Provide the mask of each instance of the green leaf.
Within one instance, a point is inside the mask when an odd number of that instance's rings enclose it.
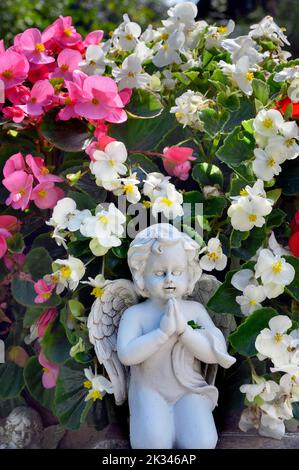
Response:
[[[218,133],[222,131],[230,116],[228,111],[217,112],[216,110],[209,108],[202,110],[199,114],[199,118],[203,123],[204,128],[207,134],[213,139]]]
[[[238,126],[226,137],[222,145],[216,153],[216,156],[222,161],[232,168],[236,167],[241,164],[241,163],[250,159],[253,157],[253,152],[255,144],[255,140],[252,135],[246,132],[247,131],[242,131],[240,126]]]
[[[138,153],[134,154],[129,154],[127,162],[128,162],[132,170],[132,172],[136,171],[137,168],[141,168],[148,173],[151,172],[160,172],[160,170],[155,160],[158,160],[153,157],[150,158],[142,154]],[[146,176],[144,172],[142,172],[141,179],[144,179]]]
[[[12,294],[14,299],[20,304],[26,307],[33,307],[38,305],[34,301],[37,295],[37,294],[34,290],[33,283],[18,278],[14,278],[12,282],[11,287]],[[51,307],[59,305],[61,301],[59,296],[53,293],[49,300],[43,303],[43,308]]]
[[[243,316],[240,309],[240,305],[236,301],[236,296],[241,295],[241,292],[231,285],[231,280],[234,274],[239,271],[235,270],[234,271],[228,272],[225,277],[225,281],[218,289],[208,302],[207,307],[216,313],[227,314],[232,314],[238,316]]]
[[[268,198],[274,201],[274,203],[276,203],[280,197],[282,192],[281,188],[278,188],[273,190],[267,191],[267,198]]]
[[[246,318],[244,322],[240,324],[238,328],[229,336],[229,340],[234,349],[240,354],[250,357],[256,355],[257,352],[255,346],[256,337],[257,337],[261,330],[268,327],[269,320],[278,313],[273,308],[265,307],[255,311]]]
[[[299,403],[297,402],[293,402],[292,405],[292,410],[294,419],[299,420]]]
[[[161,114],[163,110],[162,104],[158,96],[152,92],[142,89],[135,89],[132,97],[129,103],[126,108],[126,111],[134,117],[146,119],[151,118],[155,118]]]
[[[232,113],[237,111],[240,107],[240,102],[239,98],[235,94],[227,95],[225,92],[221,91],[218,95],[217,100],[219,105],[223,106],[225,108]]]
[[[250,120],[251,118],[255,118],[256,114],[255,108],[251,100],[245,97],[241,97],[243,98],[240,98],[240,105],[239,109],[231,113],[231,114],[230,118],[225,127],[225,132],[229,132],[233,131],[236,127],[241,125],[244,120]]]
[[[269,99],[270,90],[268,85],[267,84],[267,83],[257,78],[254,78],[252,82],[253,92],[256,98],[264,105],[266,105]]]
[[[46,140],[59,149],[69,152],[79,152],[85,149],[91,141],[92,137],[88,130],[87,124],[83,120],[75,119],[71,119],[67,121],[56,121],[57,109],[53,109],[44,115],[41,126],[41,132]]]
[[[272,229],[281,225],[286,217],[287,214],[280,209],[278,208],[274,208],[270,214],[266,217],[266,223],[267,229]],[[268,198],[268,193],[267,196]]]
[[[9,251],[13,252],[14,253],[22,253],[24,249],[25,246],[23,238],[21,234],[22,233],[17,233],[7,239],[7,244]]]
[[[193,179],[198,182],[199,186],[202,188],[208,185],[213,186],[217,183],[221,188],[223,185],[223,176],[221,170],[215,165],[209,164],[204,162],[197,164],[193,167],[192,176]]]
[[[286,292],[294,299],[298,302],[299,302],[299,258],[298,258],[291,256],[284,256],[284,257],[288,263],[289,263],[294,267],[295,271],[295,277],[292,283],[286,286],[285,288],[285,292]]]
[[[82,210],[87,209],[91,210],[95,209],[96,203],[90,195],[86,194],[82,194],[81,192],[73,191],[68,191],[67,196],[75,200],[77,207],[78,210]]]
[[[82,366],[70,359],[66,364],[61,367],[57,383],[55,396],[56,414],[61,424],[69,429],[78,429],[84,420],[82,416],[86,418],[86,408],[90,408],[90,404],[84,401],[88,391],[83,385],[86,380]]]
[[[7,363],[0,365],[0,400],[6,400],[14,398],[18,396],[24,387],[23,369],[15,364],[16,363],[8,362]]]
[[[45,308],[43,307],[28,307],[26,310],[23,320],[23,324],[24,328],[29,327],[35,323],[39,318],[45,310]]]
[[[63,326],[58,318],[53,322],[51,322],[47,328],[42,340],[43,351],[47,359],[51,362],[58,364],[65,362],[70,357],[69,355],[70,345],[66,336],[65,331]]]
[[[30,273],[33,279],[36,281],[42,278],[43,276],[52,272],[52,260],[48,253],[46,249],[42,247],[38,247],[31,250],[26,257],[24,267],[24,271]]]
[[[299,194],[299,167],[297,162],[289,162],[285,164],[283,170],[277,179],[277,185],[282,188],[282,193],[287,196],[291,196]]]
[[[258,228],[260,227],[255,227],[250,231],[249,236],[245,238],[242,242],[240,248],[233,248],[231,252],[234,256],[238,257],[244,260],[248,260],[255,255],[257,250],[262,246],[265,240],[267,235],[266,233],[265,226]]]
[[[54,394],[55,388],[47,389],[43,388],[42,379],[43,371],[42,367],[39,363],[38,358],[35,356],[29,359],[24,370],[25,384],[33,398],[37,400],[41,405],[50,410],[53,411],[54,407]]]
[[[71,313],[75,318],[80,317],[81,317],[84,315],[85,309],[84,305],[82,303],[75,299],[71,299],[70,301],[69,299],[68,305]]]
[[[224,197],[220,197],[216,196],[215,197],[211,197],[203,202],[203,215],[208,218],[221,217],[224,209],[227,205],[227,201]]]
[[[187,234],[198,243],[199,247],[202,247],[204,244],[203,238],[191,227],[186,224],[182,224],[183,231]]]
[[[250,233],[249,231],[243,232],[233,229],[230,236],[230,247],[233,248],[237,248],[241,247],[242,241],[249,237]]]

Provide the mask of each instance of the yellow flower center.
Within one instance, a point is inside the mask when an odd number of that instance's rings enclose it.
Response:
[[[69,70],[69,65],[67,64],[62,64],[60,67],[61,71],[65,71],[64,72]]]
[[[221,34],[227,33],[228,31],[228,30],[227,26],[219,26],[217,29],[217,31]]]
[[[247,190],[244,188],[242,188],[239,193],[241,196],[247,196],[248,194]]]
[[[248,81],[252,81],[254,77],[254,76],[253,72],[247,72],[246,74],[246,78]]]
[[[169,46],[166,42],[163,46],[163,47],[165,50],[169,49]]]
[[[49,173],[49,169],[47,167],[43,166],[41,169],[41,173],[44,174],[48,174]]]
[[[272,271],[276,274],[280,273],[282,270],[282,261],[280,260],[278,261],[273,263],[272,266]]]
[[[251,222],[255,222],[257,219],[257,215],[255,214],[250,214],[248,217],[249,221]]]
[[[213,261],[217,261],[220,257],[216,252],[209,252],[207,255],[209,259],[209,260]]]
[[[161,199],[161,203],[167,205],[165,206],[171,207],[173,204],[173,200],[172,202],[169,198],[165,197],[162,197]]]
[[[169,33],[165,33],[165,32],[161,34],[161,39],[165,41],[166,40],[169,38]]]
[[[128,77],[133,78],[135,77],[135,73],[133,72],[129,72],[128,75]]]
[[[103,215],[99,216],[98,220],[103,224],[108,224],[109,220],[107,216]]]
[[[134,39],[134,36],[131,34],[127,34],[126,37],[126,39],[130,41]]]
[[[51,281],[55,284],[57,284],[59,280],[59,277],[56,275],[51,275]]]
[[[43,367],[43,369],[42,369],[45,373],[49,373],[50,372],[49,368]]]
[[[2,77],[3,77],[8,80],[12,78],[13,78],[13,72],[9,69],[6,70],[2,72]]]
[[[296,382],[296,375],[292,375],[291,378],[292,381],[295,382]]]
[[[134,185],[132,183],[124,185],[123,189],[125,193],[127,193],[132,194],[134,191]]]
[[[87,380],[85,382],[84,380],[83,386],[87,389],[88,389],[92,388],[92,384],[91,381]]]
[[[64,103],[66,105],[72,105],[72,101],[70,97],[66,97],[68,98],[65,98]]]
[[[64,31],[64,35],[68,36],[66,37],[71,37],[73,33],[72,32],[70,28],[66,28]]]
[[[101,392],[99,390],[95,390],[91,393],[91,397],[93,401],[96,401],[98,399],[102,400],[103,396]]]
[[[91,293],[91,295],[95,296],[97,298],[101,297],[103,295],[104,291],[104,289],[100,287],[94,287]]]
[[[256,305],[257,303],[255,299],[251,299],[249,303],[251,304],[249,305]]]
[[[142,203],[145,208],[147,209],[151,207],[151,202],[149,201],[143,201],[143,203]]]
[[[45,51],[45,46],[41,43],[37,43],[35,46],[35,51],[39,53],[41,53]]]
[[[279,343],[282,339],[283,337],[284,336],[280,333],[276,333],[274,337],[275,342]]]
[[[273,167],[275,165],[275,161],[274,158],[270,157],[267,161],[267,166],[269,167]]]
[[[295,139],[291,138],[289,140],[288,138],[285,142],[286,147],[290,148],[291,147],[294,145],[295,141]]]
[[[112,159],[108,161],[108,164],[112,167],[114,167],[116,165],[116,161],[113,159]]]
[[[180,118],[183,117],[184,113],[180,112],[176,112],[175,115],[178,120]]]
[[[71,271],[70,267],[66,266],[63,266],[60,270],[61,276],[66,279],[70,277],[71,273]]]
[[[99,104],[99,100],[98,99],[94,97],[91,102],[92,104],[97,105]]]
[[[51,297],[51,293],[43,293],[42,295],[43,299],[47,300]]]
[[[45,197],[47,193],[46,190],[40,190],[39,192],[38,190],[38,195],[41,197]]]
[[[273,122],[271,118],[267,117],[262,121],[263,126],[268,129],[272,128],[273,126]]]

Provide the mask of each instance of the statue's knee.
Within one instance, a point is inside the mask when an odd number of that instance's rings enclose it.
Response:
[[[199,435],[187,436],[189,435],[181,436],[181,437],[178,443],[178,447],[182,449],[213,449],[217,446],[218,436],[216,430],[215,432],[206,433],[204,432]]]
[[[143,430],[138,432],[131,432],[130,439],[131,445],[133,449],[172,449],[173,445],[171,437],[166,434],[161,432],[157,429],[152,428],[152,429]]]

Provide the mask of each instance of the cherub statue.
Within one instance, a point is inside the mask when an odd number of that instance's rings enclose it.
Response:
[[[57,447],[57,445],[65,433],[64,429],[58,425],[50,426],[44,429],[38,412],[31,408],[26,406],[19,406],[12,411],[5,420],[4,427],[0,428],[0,449],[53,449]]]
[[[186,234],[179,231],[171,224],[155,224],[140,232],[132,242],[128,252],[128,262],[134,283],[126,280],[107,281],[103,295],[94,302],[88,320],[89,333],[99,361],[103,364],[113,385],[116,403],[120,404],[126,399],[127,389],[130,409],[130,440],[132,448],[215,448],[218,438],[212,412],[217,404],[218,391],[214,384],[218,364],[225,368],[230,367],[236,359],[228,354],[225,337],[233,326],[222,316],[222,325],[225,335],[215,325],[201,301],[206,303],[220,283],[212,276],[203,275],[199,265],[199,245]],[[138,295],[147,299],[139,303]],[[193,300],[189,298],[194,291]]]

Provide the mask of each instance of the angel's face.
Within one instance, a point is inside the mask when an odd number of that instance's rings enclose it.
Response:
[[[179,242],[169,246],[164,245],[162,253],[151,253],[148,258],[145,270],[143,274],[144,278],[144,286],[149,295],[150,298],[154,298],[161,302],[166,302],[169,298],[173,297],[177,298],[181,297],[187,293],[189,284],[188,263],[186,253],[181,242]]]

